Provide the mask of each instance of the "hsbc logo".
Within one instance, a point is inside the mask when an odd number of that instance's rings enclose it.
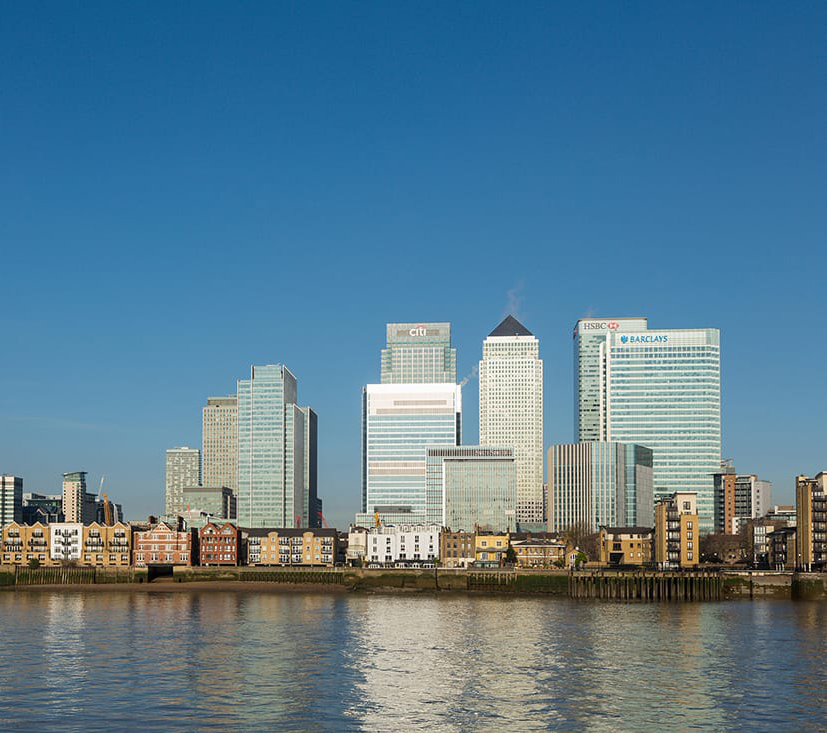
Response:
[[[613,321],[606,324],[606,328],[610,330],[616,330],[618,329],[620,324],[616,322]]]
[[[620,324],[614,321],[606,322],[592,321],[594,322],[585,322],[581,324],[584,331],[597,330],[616,330]]]

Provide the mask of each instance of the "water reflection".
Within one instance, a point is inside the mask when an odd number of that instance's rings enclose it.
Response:
[[[820,729],[827,710],[824,700],[827,609],[822,604],[758,602],[670,605],[573,602],[557,599],[411,595],[357,595],[239,592],[35,592],[0,593],[0,708],[8,728],[22,724],[34,731],[141,727],[147,730],[222,730],[235,729],[323,731],[356,730],[633,730]]]

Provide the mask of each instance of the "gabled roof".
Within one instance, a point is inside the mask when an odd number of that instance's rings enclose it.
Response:
[[[513,316],[509,315],[488,335],[491,337],[526,336],[533,336],[533,334],[527,329]]]

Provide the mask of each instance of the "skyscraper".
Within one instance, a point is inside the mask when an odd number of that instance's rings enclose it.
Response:
[[[607,335],[614,332],[628,333],[646,331],[648,321],[644,318],[620,318],[616,319],[582,319],[577,322],[573,333],[574,343],[574,393],[575,441],[603,440],[605,433],[605,416],[602,412],[602,397],[605,380],[605,346]]]
[[[587,394],[577,402],[585,407],[579,414],[579,437],[643,445],[653,450],[653,481],[655,502],[678,491],[697,492],[697,507],[701,531],[713,531],[714,475],[720,471],[721,428],[720,415],[720,360],[719,333],[717,329],[647,330],[642,319],[620,319],[606,322],[605,337],[601,337],[596,348],[586,349],[586,326],[596,322],[589,319],[578,323],[575,330],[575,359],[580,364],[575,376],[578,391]],[[598,398],[597,425],[599,429],[595,438],[594,387],[596,378]],[[608,328],[613,322],[618,328]]]
[[[233,493],[237,493],[238,420],[237,395],[231,395],[224,397],[211,397],[207,399],[207,405],[202,408],[202,482],[206,487],[224,486],[232,489]]]
[[[514,448],[517,477],[517,524],[524,529],[543,529],[543,365],[539,355],[539,343],[536,337],[512,316],[508,316],[483,342],[483,357],[479,364],[479,445],[510,446]]]
[[[318,418],[314,410],[309,407],[301,407],[304,414],[304,466],[303,489],[303,518],[302,527],[321,527],[321,504],[318,494],[317,446]]]
[[[12,522],[22,522],[23,482],[22,478],[10,475],[0,475],[0,528]]]
[[[456,350],[451,347],[450,323],[388,323],[386,329],[387,346],[381,352],[381,384],[450,383],[456,383]]]
[[[185,511],[186,507],[183,491],[184,487],[191,487],[201,485],[201,455],[199,450],[183,446],[166,450],[165,473],[165,515],[169,517],[179,515]],[[78,521],[70,519],[67,511],[66,521]]]
[[[459,445],[461,433],[461,388],[455,384],[392,384],[368,385],[363,388],[362,441],[362,512],[357,517],[357,524],[372,525],[374,513],[378,513],[382,522],[412,524],[425,522],[427,518],[426,477],[426,448],[435,445]]]
[[[586,441],[580,443],[565,445],[554,445],[549,449],[547,466],[549,495],[548,526],[550,531],[561,531],[583,525],[591,532],[597,532],[600,526],[653,526],[654,515],[652,473],[653,451],[640,445],[595,441]]]
[[[305,425],[309,417],[315,425],[315,414],[309,408],[297,406],[297,382],[295,377],[284,365],[251,366],[251,379],[238,381],[237,394],[238,416],[238,521],[243,526],[253,528],[308,526],[310,509],[305,498],[312,490],[305,474],[316,462],[315,428],[308,430]]]

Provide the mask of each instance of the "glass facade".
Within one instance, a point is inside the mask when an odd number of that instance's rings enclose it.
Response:
[[[296,404],[297,384],[295,376],[283,365],[252,366],[250,380],[239,380],[237,388],[238,416],[238,497],[237,508],[239,525],[252,528],[275,527],[291,527],[302,521],[304,488],[304,453],[305,437],[304,414]]]
[[[653,450],[653,479],[655,500],[669,496],[677,491],[696,492],[701,531],[713,531],[714,475],[720,471],[721,441],[719,332],[715,329],[691,330],[648,330],[643,333],[610,332],[600,348],[605,374],[601,404],[605,420],[604,440],[641,444]]]
[[[605,430],[605,417],[603,413],[601,399],[605,377],[605,361],[602,356],[602,350],[608,334],[614,332],[628,333],[646,331],[648,321],[644,318],[621,318],[617,319],[582,319],[577,322],[573,333],[574,343],[574,391],[575,441],[604,440]]]
[[[509,447],[456,446],[436,446],[427,449],[426,464],[426,512],[428,521],[448,528],[452,531],[513,531],[515,527],[516,505],[516,469],[513,449]]]
[[[456,383],[456,350],[451,347],[450,323],[388,323],[386,329],[387,346],[381,352],[381,384],[442,383]]]
[[[654,519],[653,494],[653,452],[644,446],[614,442],[588,441],[575,444],[551,446],[548,457],[549,495],[549,531],[559,531],[578,526],[586,526],[591,532],[597,532],[600,526],[652,526]]]
[[[460,445],[461,388],[455,384],[382,384],[363,387],[362,514],[357,516],[357,524],[372,525],[375,512],[384,523],[397,522],[418,523],[426,520],[426,448],[435,445]]]

